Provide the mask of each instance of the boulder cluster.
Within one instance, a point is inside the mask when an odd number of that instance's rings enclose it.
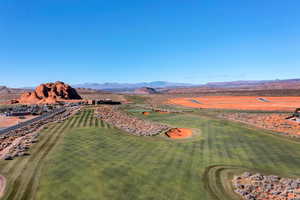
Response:
[[[156,135],[164,131],[166,131],[171,128],[170,127],[156,123],[137,118],[133,116],[130,116],[126,114],[121,111],[116,107],[112,106],[102,106],[97,109],[95,114],[97,118],[98,118],[112,125],[129,133],[139,136],[151,136]]]
[[[240,195],[243,199],[248,200],[288,200],[300,200],[300,178],[296,179],[286,178],[281,178],[277,176],[272,175],[268,176],[263,175],[258,173],[254,174],[248,172],[244,172],[241,176],[235,176],[232,182],[236,193]]]
[[[257,127],[267,129],[281,133],[285,135],[287,135],[295,137],[299,137],[300,135],[300,123],[295,121],[293,121],[286,119],[286,118],[291,115],[288,114],[260,113],[259,114],[255,113],[225,113],[220,115],[220,117],[249,124]]]
[[[4,160],[11,160],[15,157],[29,155],[28,151],[31,145],[34,143],[38,142],[38,138],[37,140],[38,134],[36,133],[32,134],[29,134],[22,137],[24,138],[20,138],[20,140],[13,143],[12,144],[12,145],[7,148],[9,148],[8,153],[7,151],[3,157]]]
[[[60,101],[71,100],[77,99],[81,99],[80,95],[78,94],[76,90],[69,85],[63,82],[58,81],[54,83],[48,83],[39,85],[33,92],[29,92],[23,93],[18,101],[18,103],[29,104],[38,104],[47,103],[51,104],[56,103]]]

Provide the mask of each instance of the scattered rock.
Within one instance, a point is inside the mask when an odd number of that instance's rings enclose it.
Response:
[[[240,195],[243,199],[248,200],[296,200],[300,199],[300,179],[282,178],[273,175],[267,176],[257,173],[258,174],[253,174],[246,172],[239,176],[235,176],[232,181],[236,193]]]
[[[116,107],[110,106],[100,106],[96,111],[96,117],[108,123],[129,133],[139,136],[151,136],[156,135],[160,133],[169,129],[171,128],[166,125],[163,125],[149,121],[137,118],[133,116],[128,115],[120,110]]]

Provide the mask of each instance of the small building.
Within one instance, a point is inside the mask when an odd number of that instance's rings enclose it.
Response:
[[[98,99],[97,104],[101,104],[114,105],[120,105],[121,103],[121,102],[110,100],[112,99],[106,99],[104,100],[99,100]]]
[[[286,118],[287,119],[295,121],[300,122],[300,108],[298,108],[294,111],[293,115]]]
[[[32,113],[30,112],[9,112],[5,114],[7,115],[5,116],[22,116],[29,115]]]
[[[88,105],[95,105],[96,104],[96,100],[92,99],[90,99],[87,101]]]
[[[300,118],[300,108],[297,108],[294,113],[294,116],[298,118]]]

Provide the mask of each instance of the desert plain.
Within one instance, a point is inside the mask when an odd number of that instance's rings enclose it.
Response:
[[[300,105],[300,96],[280,96],[275,89],[270,96],[257,95],[225,95],[223,90],[214,96],[209,93],[179,93],[172,91],[155,92],[155,89],[143,88],[134,93],[115,93],[84,89],[74,89],[62,82],[39,85],[36,90],[17,95],[13,98],[4,100],[1,109],[5,110],[0,118],[2,127],[0,155],[0,194],[3,199],[14,199],[23,200],[30,199],[55,200],[78,199],[187,199],[222,200],[259,199],[283,199],[290,200],[299,198],[300,182],[300,144],[300,126],[295,111]],[[6,116],[8,112],[12,115],[24,110],[34,110],[35,116],[27,115],[22,119],[18,116]],[[40,92],[42,87],[46,87],[49,93]],[[70,98],[69,90],[76,98]]]

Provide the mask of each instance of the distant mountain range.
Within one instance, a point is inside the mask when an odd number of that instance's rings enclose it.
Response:
[[[72,85],[73,87],[78,88],[87,88],[99,90],[110,91],[130,91],[134,90],[138,88],[142,88],[146,87],[151,88],[170,88],[187,87],[191,87],[196,86],[196,85],[185,83],[176,83],[161,81],[153,81],[155,82],[151,82],[131,83],[90,83],[76,84]]]
[[[5,86],[0,86],[0,103],[2,103],[12,99],[15,99],[19,97],[21,93],[28,91],[29,90],[23,89],[13,88],[9,88]]]
[[[210,87],[219,88],[217,87],[224,88],[235,88],[244,87],[263,86],[274,86],[276,85],[280,87],[290,86],[291,87],[299,85],[300,81],[300,79],[288,79],[282,80],[276,79],[278,80],[266,80],[250,81],[252,80],[246,81],[241,81],[223,82],[210,82],[202,86],[209,87]]]
[[[271,80],[249,81],[243,81],[221,82],[213,82],[202,85],[201,86],[185,88],[175,88],[167,89],[163,92],[168,93],[193,93],[225,91],[242,91],[275,90],[300,90],[300,79],[286,79],[284,80]]]
[[[287,79],[281,80],[278,79],[274,80],[250,80],[242,81],[220,82],[211,82],[204,84],[200,85],[185,83],[176,83],[161,81],[148,82],[134,83],[93,83],[75,84],[71,86],[78,88],[88,88],[98,90],[108,91],[115,92],[131,92],[139,88],[154,88],[159,90],[157,91],[163,91],[178,92],[183,91],[181,92],[191,91],[217,89],[256,89],[254,90],[261,89],[300,89],[300,79]]]
[[[7,94],[21,93],[22,92],[28,91],[28,89],[18,88],[9,88],[5,86],[0,86],[0,94],[4,95]]]
[[[300,79],[285,79],[281,80],[278,79],[274,80],[259,80],[255,81],[251,80],[242,81],[220,82],[211,82],[204,84],[200,85],[185,83],[177,83],[162,81],[147,82],[135,83],[93,83],[73,84],[72,87],[79,89],[84,89],[85,93],[87,89],[100,90],[106,92],[118,92],[131,93],[140,88],[154,88],[157,92],[164,93],[182,93],[205,92],[212,92],[220,90],[235,90],[239,91],[244,90],[276,90],[280,89],[282,90],[289,89],[289,90],[293,89],[300,90]],[[4,86],[0,86],[0,95],[16,94],[35,89],[34,87],[18,88],[11,88]]]

